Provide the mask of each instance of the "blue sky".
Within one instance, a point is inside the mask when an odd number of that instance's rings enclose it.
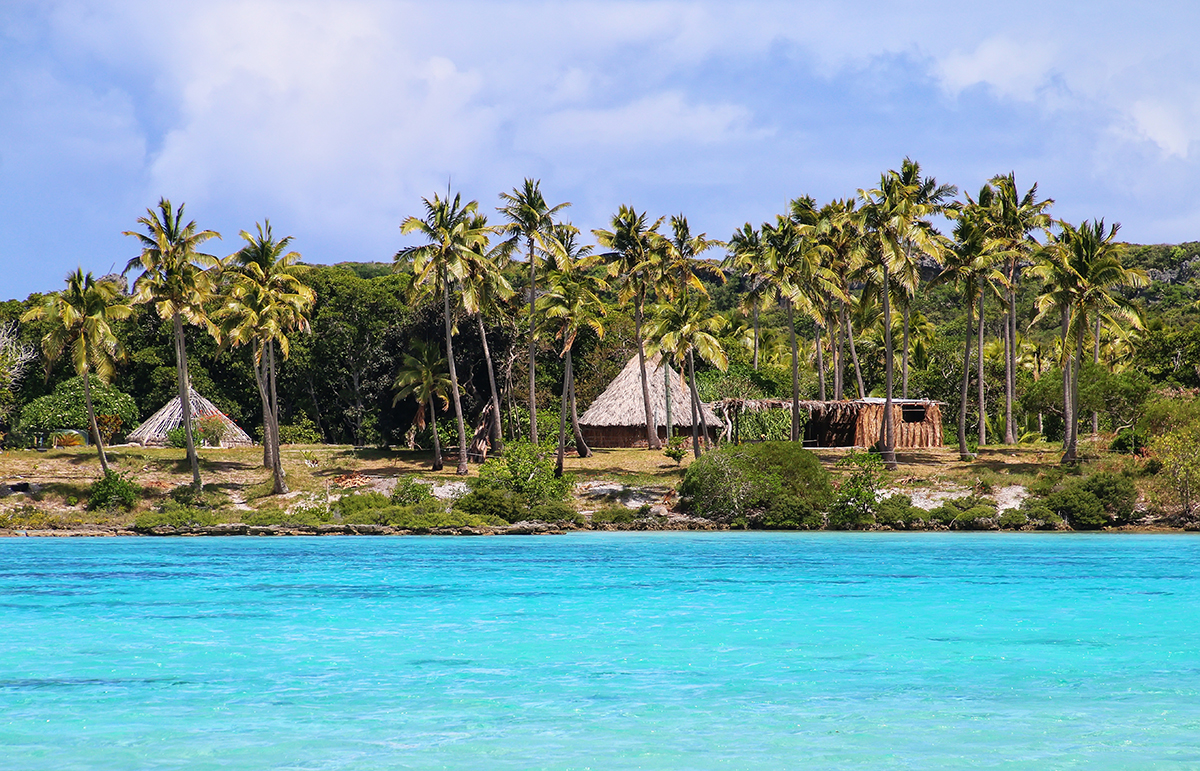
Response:
[[[0,299],[57,289],[77,264],[102,275],[137,254],[134,240],[120,235],[163,195],[181,204],[200,227],[223,233],[211,250],[222,256],[239,248],[238,232],[265,218],[310,261],[386,260],[406,242],[397,229],[404,216],[420,213],[420,199],[451,185],[489,211],[525,177],[539,178],[550,202],[572,201],[567,214],[583,231],[604,226],[619,204],[628,203],[655,216],[686,213],[694,231],[723,239],[745,221],[761,223],[802,193],[821,201],[853,195],[909,155],[939,180],[973,193],[992,175],[1013,170],[1021,187],[1037,182],[1059,218],[1120,221],[1124,238],[1143,243],[1200,240],[1200,97],[1199,10],[1189,4],[1012,2],[1007,4],[839,2],[444,2],[209,0],[205,2],[3,0],[0,20]]]

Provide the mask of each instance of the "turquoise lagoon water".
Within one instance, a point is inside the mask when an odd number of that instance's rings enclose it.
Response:
[[[1173,536],[589,533],[547,538],[9,539],[0,542],[0,767],[8,769],[1034,769],[1200,769],[1200,538]]]

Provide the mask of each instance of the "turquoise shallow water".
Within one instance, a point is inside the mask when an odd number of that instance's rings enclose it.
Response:
[[[1200,538],[1177,536],[589,533],[550,538],[16,539],[0,540],[0,769],[961,769],[1200,769]]]

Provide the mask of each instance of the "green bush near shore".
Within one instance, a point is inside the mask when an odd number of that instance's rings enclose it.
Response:
[[[816,529],[833,498],[829,475],[814,454],[791,442],[765,442],[760,444],[720,447],[695,461],[687,468],[680,492],[689,499],[692,511],[698,515],[715,521],[748,526],[753,528]]]

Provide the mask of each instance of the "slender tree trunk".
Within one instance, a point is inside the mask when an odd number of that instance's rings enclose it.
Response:
[[[174,314],[173,322],[176,350],[179,392],[181,403],[182,419],[185,430],[186,451],[188,460],[191,467],[193,479],[193,485],[198,491],[202,489],[202,484],[193,434],[192,417],[190,398],[190,380],[186,355],[185,341],[182,320],[180,314]]]
[[[960,401],[958,427],[958,436],[960,460],[970,460],[970,455],[967,445],[966,427],[967,417],[967,406],[969,394],[970,366],[971,349],[973,340],[972,327],[974,304],[973,300],[967,302],[966,332],[965,337],[963,375],[960,392]]]
[[[656,421],[652,413],[646,367],[644,343],[642,335],[643,305],[641,293],[639,292],[635,306],[635,335],[637,339],[639,365],[647,434],[648,449],[653,450],[661,449],[661,444],[658,437]]]
[[[1072,389],[1072,457],[1078,459],[1079,420],[1080,416],[1079,401],[1080,381],[1083,351],[1085,323],[1080,323],[1078,329],[1074,357],[1074,362],[1071,385]]]
[[[263,468],[273,469],[273,444],[270,438],[270,429],[271,413],[270,402],[267,392],[267,384],[263,382],[263,391],[260,395],[262,399],[263,439]],[[268,361],[266,351],[260,342],[256,341],[252,353],[253,360],[256,371],[260,368],[265,372]]]
[[[468,474],[467,459],[467,447],[465,427],[463,417],[452,344],[452,329],[449,287],[449,276],[443,275],[444,316],[447,358],[454,406],[458,432],[459,450],[459,456],[456,475],[464,476]]]
[[[847,314],[845,318],[846,337],[849,345],[853,366],[854,368],[859,399],[866,399],[865,387],[860,364],[855,345],[852,322]]]
[[[886,393],[881,454],[886,469],[896,469],[896,463],[893,406],[893,380],[894,360],[890,322],[889,273],[886,262],[884,260],[882,273],[883,277],[883,307],[885,350],[885,382]]]
[[[317,427],[323,442],[327,442],[329,438],[324,429],[321,417],[321,407],[316,396],[314,384],[311,376],[306,378],[310,397],[313,403],[314,409],[314,415]]]
[[[660,356],[660,364],[663,370],[664,389],[665,411],[666,435],[665,441],[669,445],[673,436],[672,388],[671,387],[670,368],[666,357]]]
[[[536,392],[535,359],[536,348],[535,333],[536,326],[535,305],[536,293],[535,289],[536,277],[536,271],[534,239],[528,238],[528,255],[530,271],[529,306],[529,340],[528,353],[530,434],[531,442],[534,446],[538,446],[538,438],[536,414]]]
[[[819,322],[815,324],[814,340],[816,351],[816,359],[818,372],[819,394],[819,398],[822,402],[826,401],[826,384],[822,335],[823,327]]]
[[[577,453],[580,457],[587,458],[593,455],[583,436],[579,423],[573,366],[573,352],[568,349],[568,368],[570,372],[570,412]]]
[[[753,366],[756,372],[759,370],[760,355],[759,330],[759,309],[757,303],[752,307],[753,329]]]
[[[902,379],[902,398],[907,399],[908,395],[909,373],[910,328],[910,307],[906,300],[903,309],[903,330]]]
[[[986,395],[984,375],[984,347],[985,295],[981,290],[979,302],[979,319],[977,365],[979,429],[978,445],[981,449],[987,442],[986,409]]]
[[[800,441],[799,430],[800,421],[799,410],[799,381],[798,350],[794,319],[794,308],[791,300],[787,298],[786,303],[789,327],[792,362],[792,405],[791,442]]]
[[[1062,337],[1063,369],[1064,417],[1064,453],[1061,463],[1066,464],[1074,463],[1076,459],[1074,452],[1075,448],[1071,433],[1073,423],[1072,406],[1072,364],[1068,346],[1069,315],[1068,308],[1064,307],[1062,311],[1061,325]]]
[[[701,419],[703,419],[702,410],[699,406],[699,400],[695,385],[694,359],[691,349],[688,349],[689,388],[691,407],[693,452],[695,458],[700,458],[702,454],[701,442],[707,439],[707,426],[704,426],[705,437],[701,439],[700,434]]]
[[[91,397],[90,382],[90,374],[86,369],[83,375],[84,391],[86,408],[88,413],[91,430],[98,452],[103,475],[108,476],[109,470],[103,440],[99,430]]]
[[[845,317],[845,307],[843,303],[840,308],[836,333],[835,364],[835,386],[834,399],[841,401],[844,397],[845,369],[844,365]]]
[[[570,376],[569,365],[564,355],[564,370],[560,406],[560,422],[558,434],[558,440],[556,462],[554,473],[555,478],[562,478],[563,472],[565,451],[566,429],[570,384],[569,380]]]
[[[436,414],[435,401],[432,394],[428,402],[428,406],[430,417],[430,424],[434,447],[434,457],[431,471],[441,471],[444,467],[444,463],[440,441],[436,423]]]
[[[1015,427],[1013,416],[1013,407],[1015,396],[1015,376],[1016,356],[1015,352],[1016,338],[1016,293],[1015,288],[1010,288],[1008,307],[1005,317],[1006,336],[1007,340],[1005,368],[1005,444],[1012,444],[1016,443]],[[1015,285],[1017,267],[1015,259],[1010,274],[1010,284]]]
[[[491,396],[491,401],[494,417],[491,434],[492,448],[493,452],[498,453],[503,452],[502,439],[500,401],[496,381],[492,359],[483,321],[482,314],[478,314],[477,319],[488,373]]]
[[[1098,315],[1094,325],[1093,365],[1098,365],[1100,360],[1100,343],[1101,321]],[[1099,430],[1098,412],[1093,409],[1091,417],[1092,429],[1092,434],[1098,434]]]
[[[279,424],[279,409],[276,382],[277,369],[276,365],[274,341],[270,340],[267,344],[269,359],[269,372],[271,427],[271,442],[273,446],[272,459],[272,469],[274,478],[273,489],[273,494],[286,494],[288,489],[282,467],[280,431]]]

